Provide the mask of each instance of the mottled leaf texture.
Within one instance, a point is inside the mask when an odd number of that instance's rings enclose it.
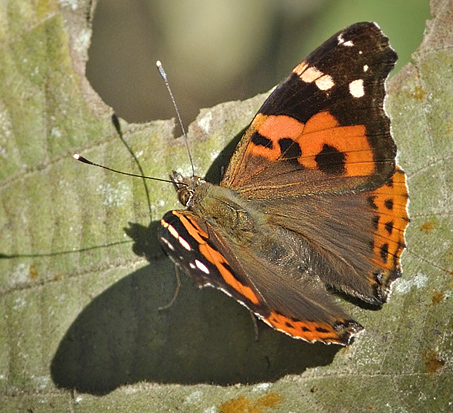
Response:
[[[199,291],[186,276],[174,306],[159,312],[172,298],[176,282],[172,263],[156,248],[154,225],[148,227],[150,213],[153,223],[177,203],[172,186],[150,182],[150,211],[143,182],[83,165],[72,160],[71,154],[78,151],[92,160],[136,173],[138,169],[110,123],[111,110],[94,93],[84,75],[94,5],[89,0],[40,2],[0,0],[0,255],[0,411],[201,411],[405,411],[446,411],[452,408],[453,300],[453,244],[452,240],[453,146],[453,2],[446,0],[431,1],[432,20],[428,22],[424,39],[410,63],[390,80],[386,105],[400,152],[399,160],[409,179],[411,224],[407,233],[408,250],[403,254],[403,277],[394,283],[390,300],[378,312],[348,304],[347,310],[367,328],[349,348],[307,344],[288,338],[258,323],[258,343],[249,313],[234,301],[213,290]],[[189,129],[197,173],[218,172],[227,155],[216,156],[248,123],[264,99],[263,95],[245,102],[227,103],[201,113]],[[190,174],[184,143],[172,138],[174,123],[168,120],[141,125],[122,124],[125,136],[148,176],[166,177],[173,168]]]

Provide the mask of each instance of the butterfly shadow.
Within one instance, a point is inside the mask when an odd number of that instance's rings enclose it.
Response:
[[[308,368],[330,364],[340,346],[306,343],[286,336],[258,322],[258,342],[250,312],[219,291],[207,288],[200,291],[187,276],[182,276],[182,284],[178,297],[172,306],[165,310],[158,310],[170,301],[176,285],[174,265],[166,256],[153,259],[150,264],[126,276],[94,299],[79,315],[70,327],[61,341],[51,364],[51,375],[56,387],[99,395],[106,394],[123,385],[144,382],[188,384],[209,383],[220,385],[245,384],[274,381],[288,374],[300,374]],[[145,244],[152,238],[156,239],[154,223],[147,231],[142,227],[142,236],[146,233]],[[145,246],[135,245],[136,250]]]
[[[308,368],[330,364],[341,347],[333,345],[311,344],[291,338],[270,328],[258,321],[258,342],[256,338],[254,323],[249,311],[219,291],[208,288],[201,290],[196,287],[189,277],[182,275],[180,292],[172,306],[164,310],[159,309],[170,302],[176,286],[175,268],[171,261],[166,257],[157,242],[157,220],[146,227],[132,223],[125,231],[134,241],[133,251],[138,255],[146,257],[150,264],[131,273],[100,294],[79,314],[62,339],[51,364],[51,376],[57,387],[98,395],[106,394],[123,385],[141,382],[188,384],[210,383],[218,385],[249,384],[274,381],[288,374],[300,374]],[[214,163],[207,177],[212,182],[220,181],[220,170],[236,145],[233,141]]]

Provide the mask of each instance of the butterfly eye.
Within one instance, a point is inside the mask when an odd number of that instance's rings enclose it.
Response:
[[[188,187],[183,187],[185,188],[180,188],[178,191],[178,199],[180,203],[184,206],[188,206],[191,199],[193,195],[193,191],[188,189]]]

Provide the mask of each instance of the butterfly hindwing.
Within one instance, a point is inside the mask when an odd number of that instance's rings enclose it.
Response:
[[[398,168],[393,176],[383,185],[374,191],[339,195],[320,194],[286,199],[283,208],[280,200],[268,200],[263,203],[263,213],[268,217],[269,225],[286,228],[310,244],[314,250],[321,251],[322,261],[318,260],[313,263],[317,273],[324,283],[373,305],[379,306],[387,300],[390,283],[401,275],[400,256],[404,248],[404,231],[409,222],[406,207],[408,197],[404,173]]]

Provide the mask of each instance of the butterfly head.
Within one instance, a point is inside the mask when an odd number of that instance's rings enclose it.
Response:
[[[185,177],[178,172],[172,171],[170,178],[177,192],[178,199],[181,204],[186,207],[190,206],[192,198],[196,188],[202,184],[206,181],[197,176]]]

